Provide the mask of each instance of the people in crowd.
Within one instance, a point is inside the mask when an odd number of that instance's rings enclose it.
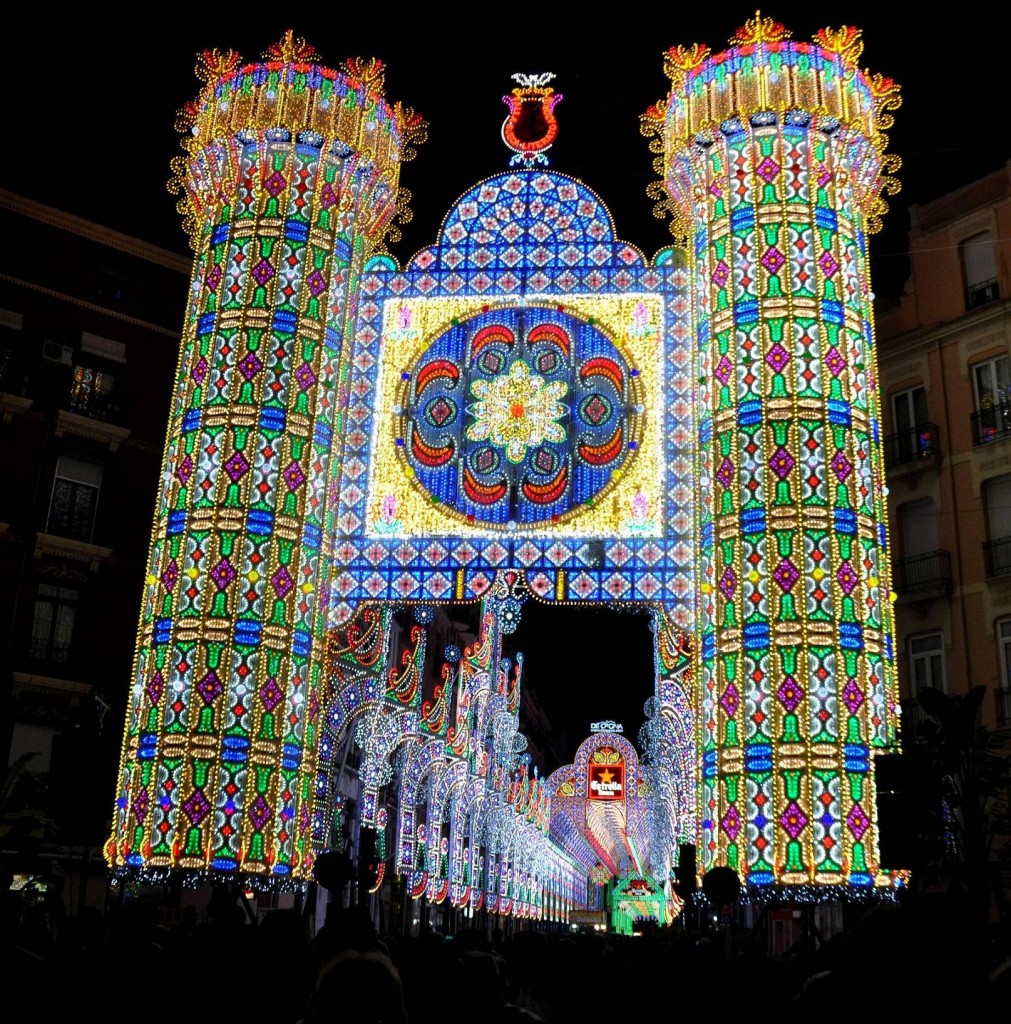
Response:
[[[75,915],[62,915],[51,900],[25,899],[6,889],[0,939],[10,975],[46,1004],[33,1016],[41,1020],[104,1014],[112,991],[123,1007],[149,1004],[153,989],[172,987],[186,1000],[186,1017],[195,1024],[215,1020],[238,992],[255,1003],[258,1017],[284,1024],[324,1024],[357,1018],[392,1024],[442,1024],[453,1005],[481,1005],[481,1018],[491,1024],[572,1021],[590,1017],[622,1019],[635,995],[634,979],[649,979],[686,1011],[712,1006],[729,971],[740,984],[774,986],[783,1004],[817,1008],[836,991],[858,981],[862,991],[884,1004],[901,1008],[911,978],[925,976],[940,999],[971,983],[975,992],[1007,993],[1011,986],[1011,960],[1005,943],[972,942],[964,919],[953,906],[879,907],[849,914],[851,921],[830,942],[812,941],[773,957],[754,931],[729,938],[724,928],[701,934],[678,928],[644,928],[639,936],[570,932],[561,925],[495,920],[444,934],[427,925],[414,935],[379,934],[366,904],[331,905],[324,925],[312,935],[304,909],[273,910],[258,916],[233,888],[217,892],[202,910],[190,906],[168,918],[153,901],[130,900],[103,913],[90,907]]]

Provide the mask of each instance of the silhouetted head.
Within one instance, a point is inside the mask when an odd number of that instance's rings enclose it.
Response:
[[[368,1019],[377,1024],[405,1024],[406,1016],[400,975],[389,956],[379,951],[347,949],[337,954],[322,967],[308,1003],[304,1024],[323,1024],[347,1019],[349,1008],[358,1007],[367,1008]]]

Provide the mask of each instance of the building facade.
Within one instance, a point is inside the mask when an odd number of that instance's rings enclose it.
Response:
[[[1007,277],[1011,240],[1011,169],[1011,164],[951,193],[911,208],[909,244],[911,275],[903,297],[877,306],[890,524],[893,548],[897,660],[902,696],[912,699],[923,686],[958,695],[982,684],[988,688],[982,722],[992,728],[1011,727],[1011,352],[1011,280]]]
[[[133,664],[135,605],[140,593],[167,409],[163,381],[178,360],[179,304],[184,301],[189,265],[184,257],[6,191],[0,191],[0,228],[6,241],[0,261],[0,452],[4,482],[0,492],[0,619],[5,644],[0,685],[2,747],[12,773],[2,821],[5,859],[18,874],[45,874],[54,863],[61,869],[69,845],[102,844],[109,817],[108,799],[97,798],[87,776],[114,773],[123,694],[117,678]]]

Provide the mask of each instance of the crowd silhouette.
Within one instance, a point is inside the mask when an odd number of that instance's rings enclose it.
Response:
[[[331,904],[325,924],[310,936],[309,919],[297,910],[271,910],[258,922],[229,888],[218,888],[202,912],[188,906],[173,926],[162,925],[157,905],[134,899],[105,913],[91,907],[74,916],[65,915],[59,898],[27,900],[7,889],[3,931],[4,963],[14,984],[31,1002],[33,1020],[65,1020],[69,1012],[88,1019],[161,1016],[164,1009],[198,1024],[235,1017],[279,1024],[325,1024],[350,1018],[392,1024],[415,1024],[471,1017],[484,1022],[620,1020],[663,1006],[672,1013],[746,1004],[758,993],[774,994],[775,1005],[822,1011],[836,999],[892,1009],[913,1009],[927,1000],[957,998],[966,1009],[1011,994],[1008,952],[966,932],[957,905],[944,900],[921,907],[879,907],[863,913],[851,928],[802,954],[769,957],[761,941],[727,943],[725,931],[702,934],[681,928],[649,929],[634,937],[525,928],[507,936],[500,927],[476,928],[445,936],[431,929],[413,937],[378,935],[366,906]]]

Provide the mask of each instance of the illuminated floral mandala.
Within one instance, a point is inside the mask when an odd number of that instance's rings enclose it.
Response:
[[[505,527],[554,522],[598,501],[639,446],[632,418],[638,402],[638,372],[597,325],[555,307],[495,308],[454,323],[429,345],[410,372],[405,374],[405,429],[398,444],[418,484],[448,512],[470,522]]]
[[[590,879],[595,886],[605,886],[610,880],[613,874],[602,863],[598,862],[590,871]]]
[[[474,441],[490,440],[497,448],[503,448],[509,463],[520,464],[529,450],[546,441],[559,442],[565,439],[565,429],[557,421],[566,414],[568,408],[559,401],[567,393],[568,385],[564,380],[546,383],[542,377],[532,374],[527,362],[518,359],[511,365],[508,373],[498,375],[490,380],[478,379],[471,386],[472,395],[480,399],[469,408],[474,421],[466,430],[467,439]]]

